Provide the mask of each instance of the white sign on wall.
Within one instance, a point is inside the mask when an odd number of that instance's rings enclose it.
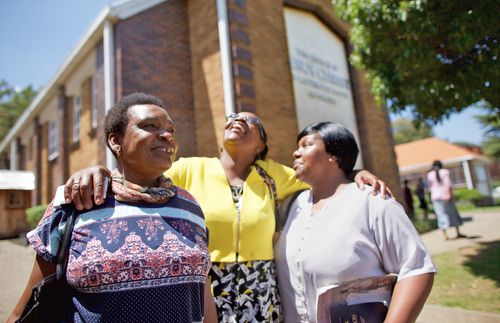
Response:
[[[353,133],[359,145],[359,138],[354,107],[349,71],[344,42],[330,29],[313,14],[306,11],[289,8],[285,8],[284,13],[287,32],[288,46],[293,82],[298,121],[299,131],[313,123],[323,121],[330,121],[342,124]],[[362,158],[358,158],[356,168],[362,167]]]

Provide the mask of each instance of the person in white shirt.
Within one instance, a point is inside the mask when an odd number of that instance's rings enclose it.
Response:
[[[311,185],[311,189],[301,193],[290,207],[287,222],[282,233],[275,246],[275,253],[279,285],[284,313],[284,323],[317,322],[317,304],[319,293],[327,286],[338,286],[353,280],[384,275],[391,273],[397,274],[398,278],[393,293],[364,293],[361,298],[348,300],[350,304],[381,302],[389,307],[385,322],[412,322],[416,320],[431,290],[435,271],[431,258],[400,204],[393,200],[371,195],[369,190],[361,191],[346,176],[353,169],[358,153],[357,145],[352,133],[341,125],[328,122],[321,122],[309,126],[298,135],[298,148],[294,153],[295,160],[293,166],[297,178]]]

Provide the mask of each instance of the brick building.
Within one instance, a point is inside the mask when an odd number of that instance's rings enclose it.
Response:
[[[36,184],[31,201],[33,205],[49,202],[57,188],[74,171],[93,164],[112,165],[112,156],[107,152],[102,126],[106,111],[120,98],[134,91],[150,92],[165,101],[176,124],[181,156],[217,156],[222,139],[222,130],[226,114],[235,111],[253,111],[261,117],[269,134],[270,158],[291,165],[296,136],[299,130],[309,123],[322,120],[331,120],[345,124],[355,135],[362,151],[358,164],[380,176],[397,192],[399,187],[398,172],[388,118],[385,109],[376,106],[363,73],[350,67],[346,61],[350,48],[347,39],[348,26],[334,15],[330,0],[227,0],[205,1],[183,0],[133,0],[112,4],[105,8],[51,80],[28,108],[0,145],[0,151],[10,163],[10,169],[30,170],[35,174]]]

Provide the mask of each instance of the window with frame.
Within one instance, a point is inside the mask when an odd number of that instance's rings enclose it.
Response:
[[[24,201],[23,192],[21,191],[9,191],[7,195],[7,208],[22,208],[24,205]]]
[[[57,120],[54,120],[49,122],[48,136],[48,159],[51,160],[55,159],[58,155],[58,124]]]
[[[463,186],[466,182],[464,173],[463,169],[460,165],[458,166],[449,167],[450,175],[451,182],[453,187],[459,186]]]
[[[97,128],[98,124],[98,120],[97,101],[97,88],[96,81],[95,77],[92,77],[91,82],[91,123],[92,129],[93,129]]]
[[[80,124],[81,104],[81,100],[80,96],[74,96],[73,99],[73,143],[75,143],[79,142],[80,130]]]

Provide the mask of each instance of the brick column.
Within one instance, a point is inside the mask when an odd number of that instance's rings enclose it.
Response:
[[[228,11],[230,35],[232,50],[233,74],[236,111],[240,112],[243,111],[256,112],[255,101],[256,95],[255,90],[251,46],[251,40],[249,30],[249,24],[248,17],[246,12],[247,8],[246,0],[228,0]]]
[[[55,183],[59,185],[66,181],[69,176],[69,156],[70,132],[70,128],[71,117],[70,119],[71,102],[66,95],[64,85],[59,88],[58,100],[59,116],[59,145],[58,149],[59,153],[58,161],[61,176],[60,180]]]

